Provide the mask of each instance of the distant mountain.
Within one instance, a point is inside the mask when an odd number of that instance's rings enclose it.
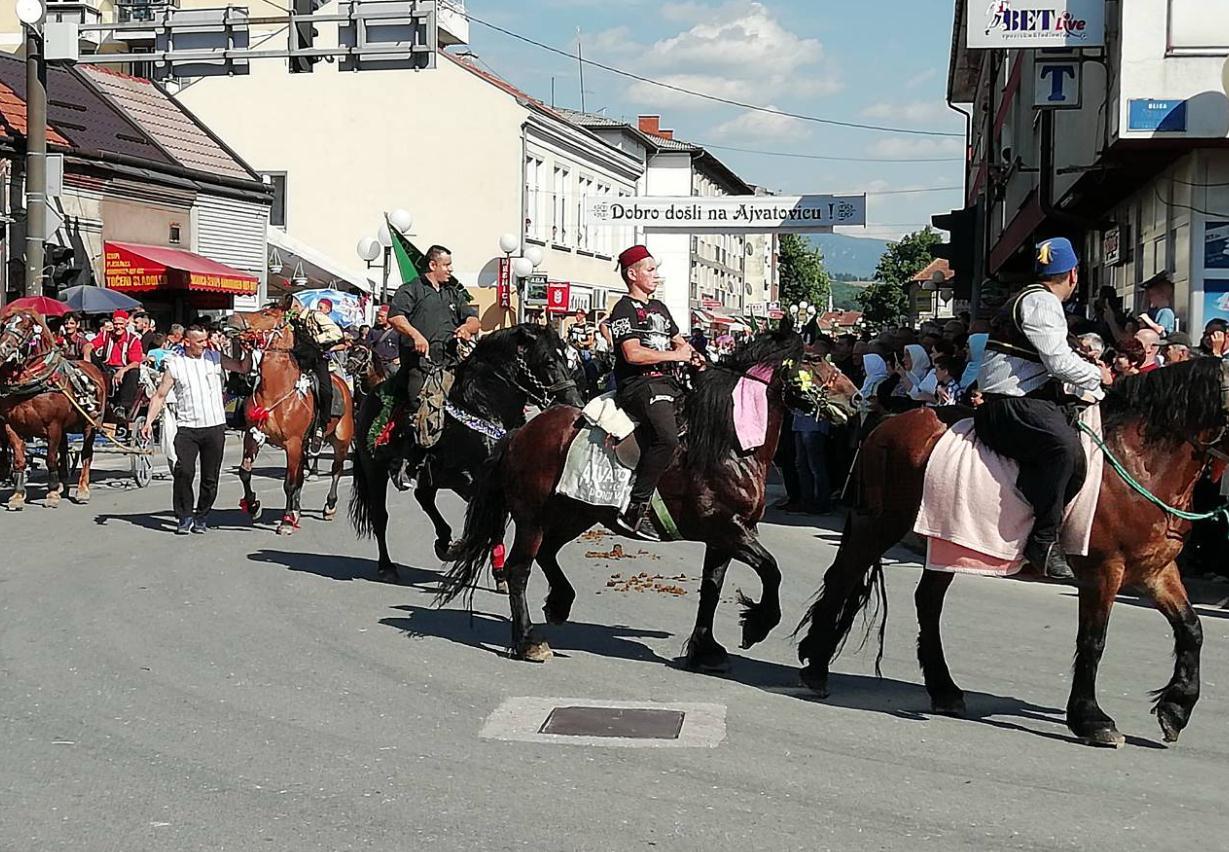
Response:
[[[887,247],[887,241],[868,238],[853,237],[840,234],[813,234],[807,236],[811,243],[822,249],[825,259],[825,266],[830,273],[848,273],[864,280],[871,279],[880,258]]]

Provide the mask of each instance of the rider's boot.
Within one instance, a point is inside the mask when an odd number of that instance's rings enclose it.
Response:
[[[1068,562],[1060,544],[1055,541],[1046,541],[1030,538],[1026,545],[1024,553],[1025,557],[1034,567],[1043,572],[1046,578],[1067,581],[1074,581],[1076,577]]]
[[[633,502],[621,513],[615,518],[615,525],[618,532],[629,537],[652,542],[657,542],[661,540],[651,522],[645,523],[649,508],[649,501]]]

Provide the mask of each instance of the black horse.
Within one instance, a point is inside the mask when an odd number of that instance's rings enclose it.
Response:
[[[434,554],[446,561],[452,544],[452,531],[435,504],[440,489],[449,489],[469,501],[475,475],[501,435],[526,423],[525,410],[530,403],[544,410],[554,403],[581,404],[567,361],[565,344],[552,328],[526,323],[492,333],[480,340],[470,356],[458,364],[443,431],[437,443],[430,449],[417,479],[414,495],[432,522],[435,533]],[[378,578],[384,581],[397,581],[397,569],[388,553],[386,535],[389,515],[387,506],[388,460],[374,456],[369,442],[371,428],[380,411],[379,393],[368,396],[359,414],[350,513],[355,530],[361,537],[375,536],[379,547]]]

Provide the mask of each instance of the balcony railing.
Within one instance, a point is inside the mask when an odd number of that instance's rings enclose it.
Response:
[[[115,3],[117,23],[150,22],[156,19],[161,12],[167,9],[179,8],[180,4],[179,0],[119,0]]]

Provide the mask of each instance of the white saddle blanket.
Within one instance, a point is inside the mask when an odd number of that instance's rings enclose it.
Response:
[[[622,511],[628,504],[634,471],[620,463],[613,449],[606,445],[607,434],[602,429],[587,427],[581,429],[570,445],[556,492],[593,506],[610,506]]]

